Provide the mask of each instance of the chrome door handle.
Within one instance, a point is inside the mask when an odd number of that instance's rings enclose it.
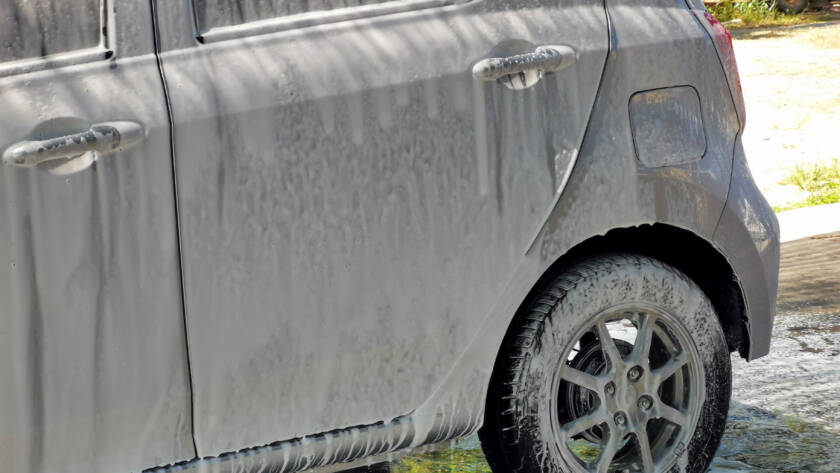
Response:
[[[73,158],[89,152],[96,152],[101,155],[116,152],[129,147],[141,141],[145,135],[142,125],[129,121],[115,121],[91,125],[89,130],[79,133],[41,140],[29,140],[19,142],[9,147],[3,152],[2,159],[4,165],[29,168],[52,160]]]
[[[534,84],[546,73],[556,72],[569,66],[575,62],[576,56],[574,49],[564,45],[539,47],[532,53],[528,53],[501,58],[490,58],[482,60],[475,64],[472,70],[473,78],[482,81],[501,81],[506,84],[510,83],[517,88],[524,88]],[[514,82],[518,77],[522,82],[521,86]]]

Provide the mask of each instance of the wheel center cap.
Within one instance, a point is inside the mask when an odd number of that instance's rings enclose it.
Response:
[[[619,407],[623,410],[630,410],[636,404],[639,394],[636,389],[636,387],[627,383],[622,383],[618,386],[616,399]]]

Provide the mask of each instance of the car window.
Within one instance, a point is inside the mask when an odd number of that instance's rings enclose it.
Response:
[[[97,46],[100,42],[103,34],[101,30],[101,0],[0,0],[0,62],[5,62],[44,56]]]
[[[200,31],[206,31],[214,27],[230,26],[254,21],[293,15],[310,12],[334,10],[344,8],[385,3],[390,0],[193,0],[196,17]]]

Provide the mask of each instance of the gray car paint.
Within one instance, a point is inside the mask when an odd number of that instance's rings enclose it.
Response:
[[[373,423],[411,413],[432,395],[462,354],[464,345],[494,306],[553,202],[578,149],[609,46],[604,6],[587,0],[480,1],[257,36],[244,24],[239,39],[201,44],[194,38],[185,4],[160,4],[163,69],[171,91],[189,345],[194,394],[195,436],[200,457],[315,433]],[[473,65],[486,58],[534,52],[539,46],[564,44],[576,50],[576,62],[526,90],[508,90],[498,83],[473,80]]]
[[[194,457],[178,262],[172,173],[166,105],[154,53],[150,8],[146,2],[110,0],[108,40],[90,53],[88,36],[58,29],[49,31],[67,54],[4,64],[0,86],[0,152],[20,142],[52,138],[90,130],[92,124],[126,119],[143,125],[146,134],[132,149],[92,159],[73,174],[55,176],[55,166],[34,168],[0,166],[0,265],[0,362],[0,471],[6,473],[127,472]]]
[[[47,0],[5,0],[0,5],[0,19],[3,19],[3,28],[0,28],[0,62],[36,58],[98,46],[102,37],[100,25],[101,21],[100,2],[96,0],[76,0],[57,3]]]
[[[690,231],[717,248],[729,262],[748,302],[749,346],[748,360],[767,354],[774,312],[779,263],[778,226],[775,215],[749,175],[740,140],[741,125],[711,39],[681,1],[650,0],[629,2],[607,1],[611,31],[610,52],[580,155],[568,183],[529,252],[521,260],[509,285],[499,294],[498,303],[441,387],[416,411],[420,435],[430,442],[444,439],[451,433],[475,431],[481,424],[469,425],[474,412],[483,410],[484,392],[478,393],[471,389],[480,379],[486,388],[495,357],[511,318],[519,304],[554,262],[579,244],[615,229],[662,223]],[[693,86],[701,96],[704,127],[709,144],[701,160],[665,167],[647,167],[635,158],[627,103],[634,92],[686,84]]]
[[[676,165],[702,159],[706,151],[706,140],[699,95],[692,86],[678,86],[635,93],[630,99],[629,107],[631,130],[637,158],[648,167]]]
[[[728,258],[739,278],[747,306],[750,340],[748,359],[753,360],[769,353],[771,336],[776,308],[780,254],[779,227],[775,214],[752,178],[744,154],[743,147],[739,141],[736,146],[730,193],[722,216],[712,240]]]
[[[778,264],[778,234],[772,212],[745,172],[743,156],[737,155],[733,174],[733,149],[740,151],[740,122],[712,41],[682,2],[649,1],[610,5],[611,46],[601,86],[576,165],[566,187],[558,190],[556,202],[533,242],[516,263],[505,285],[498,291],[488,317],[478,327],[451,370],[423,403],[396,423],[366,426],[364,432],[381,432],[394,450],[404,450],[469,434],[481,426],[484,399],[495,356],[513,314],[520,303],[553,262],[579,244],[612,229],[651,224],[667,224],[689,230],[720,249],[732,265],[748,300],[751,357],[761,355],[769,330]],[[664,166],[649,167],[635,158],[628,106],[631,95],[642,90],[679,88],[691,85],[701,97],[704,130],[708,143],[701,158]],[[351,445],[380,452],[382,436],[352,434],[355,428],[331,432],[294,439],[232,453],[209,461],[183,465],[186,470],[229,471],[262,471],[263,467],[286,473],[313,466],[320,471],[333,471],[333,461],[351,461],[343,467],[358,465],[351,447],[335,447],[357,438]],[[659,113],[660,109],[653,105],[649,113]],[[695,113],[693,104],[685,113]],[[737,239],[722,243],[730,235]]]
[[[505,331],[520,302],[554,262],[579,244],[613,229],[660,223],[686,229],[711,243],[729,192],[733,148],[738,141],[739,121],[712,42],[681,1],[608,2],[611,31],[610,52],[580,155],[568,183],[530,250],[520,262],[511,282],[498,296],[499,303],[473,339],[459,363],[434,395],[418,411],[418,418],[435,420],[427,438],[431,440],[445,438],[441,432],[478,429],[479,425],[468,427],[470,416],[456,413],[483,409],[484,394],[465,388],[483,378],[485,387]],[[649,168],[635,158],[627,103],[636,91],[686,85],[692,85],[701,96],[703,117],[709,147],[702,159],[679,165]],[[744,269],[759,262],[772,279],[778,270],[778,255],[766,250],[749,262],[734,253],[724,253],[733,265],[745,291],[758,291],[759,297],[767,297],[764,308],[775,301],[775,292],[766,292],[765,279],[748,280]],[[751,181],[743,198],[754,200],[761,211],[761,221],[776,221]],[[772,248],[779,235],[769,227],[761,243],[743,237],[739,244]],[[742,234],[743,224],[726,222],[732,232]],[[768,341],[752,336],[752,346],[761,346]],[[751,310],[747,317],[765,320],[766,316]],[[761,338],[768,330],[757,333]]]
[[[294,471],[345,467],[472,433],[481,425],[486,390],[498,347],[520,303],[553,262],[577,245],[611,229],[658,223],[685,229],[714,244],[732,265],[746,299],[751,359],[767,352],[778,273],[778,228],[771,210],[750,178],[738,137],[741,127],[711,41],[681,1],[609,1],[610,25],[585,1],[571,13],[558,9],[562,24],[538,8],[515,16],[504,10],[528,5],[485,1],[313,28],[257,38],[246,28],[198,47],[186,4],[159,5],[164,68],[173,106],[191,361],[196,375],[197,451],[192,449],[185,335],[181,322],[174,201],[163,95],[149,54],[148,13],[143,6],[124,5],[116,61],[63,67],[67,59],[43,66],[45,71],[0,79],[0,104],[5,111],[0,145],[82,131],[92,123],[121,119],[142,123],[148,134],[140,146],[99,160],[66,179],[37,169],[2,168],[6,187],[0,253],[8,261],[0,335],[9,355],[1,363],[0,458],[6,471],[129,471],[169,464],[154,471]],[[636,159],[628,105],[634,92],[685,86],[698,90],[708,147],[701,160],[652,168]],[[500,84],[476,85],[468,75],[476,60],[532,52],[536,46],[563,43],[555,31],[558,24],[589,28],[594,42],[576,47],[592,56],[526,90],[508,91]],[[409,248],[451,252],[451,261],[429,251],[386,273],[390,280],[366,282],[373,267],[357,273],[352,268],[368,260],[353,252],[378,225],[389,230],[371,256],[397,262]],[[243,330],[240,323],[280,311],[258,299],[278,297],[293,318],[278,331]],[[366,306],[377,290],[409,299],[385,312],[355,310],[339,321],[324,311]],[[327,160],[310,158],[340,142],[349,150],[380,150]],[[299,156],[278,174],[268,166],[276,156]],[[363,202],[392,213],[357,213]],[[376,198],[347,198],[350,185]],[[329,290],[350,299],[346,307],[331,302]],[[441,185],[421,194],[422,184],[443,176]],[[610,52],[598,84],[609,32]],[[460,311],[445,303],[457,294]],[[225,266],[200,261],[226,257]],[[453,166],[438,176],[432,165]],[[292,247],[300,253],[271,259]],[[406,281],[415,269],[425,277]],[[428,317],[447,307],[442,319]],[[497,47],[507,34],[518,37]]]

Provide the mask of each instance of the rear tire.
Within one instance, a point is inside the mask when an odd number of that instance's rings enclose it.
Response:
[[[728,347],[715,311],[702,290],[678,270],[650,258],[624,254],[598,256],[569,269],[545,288],[515,320],[496,364],[487,401],[485,423],[479,433],[490,467],[497,473],[571,473],[628,471],[701,473],[707,469],[720,442],[725,426],[731,390],[731,371]]]
[[[803,12],[807,8],[809,4],[809,0],[776,0],[776,5],[779,10],[786,13],[793,14],[797,14]]]

